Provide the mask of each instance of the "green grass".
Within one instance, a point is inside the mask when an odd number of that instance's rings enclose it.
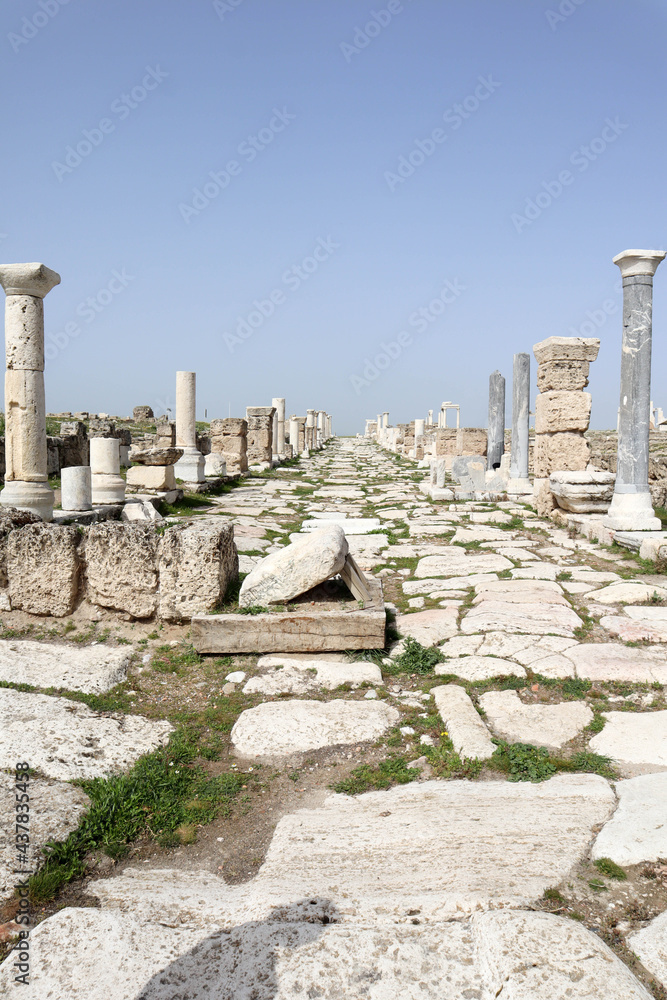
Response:
[[[601,874],[611,879],[622,881],[627,879],[627,873],[611,859],[605,857],[595,860],[594,865]]]
[[[571,698],[583,699],[591,688],[590,681],[583,679],[567,678],[562,685],[562,691],[564,696]]]
[[[159,506],[159,512],[164,516],[177,516],[186,515],[197,509],[204,507],[210,507],[210,500],[198,494],[184,494],[183,498],[174,504],[169,504],[162,501]]]
[[[425,647],[411,637],[406,637],[405,642],[405,647],[403,651],[396,659],[392,668],[385,668],[386,672],[399,674],[404,673],[430,674],[436,665],[444,660],[441,651],[435,647]]]
[[[545,748],[522,743],[508,744],[500,741],[498,747],[492,756],[492,760],[496,767],[507,775],[509,781],[513,782],[522,781],[541,782],[548,779],[556,773],[556,766],[550,758],[549,751]]]
[[[196,761],[198,750],[186,730],[173,733],[168,745],[141,758],[127,774],[81,782],[81,786],[91,800],[91,807],[76,830],[65,841],[48,844],[45,849],[46,861],[42,869],[29,880],[32,903],[42,903],[52,898],[63,885],[84,874],[86,854],[97,849],[116,859],[124,855],[131,841],[148,832],[158,843],[168,846],[191,839],[191,830],[196,824],[210,822],[218,813],[229,808],[229,802],[240,790],[245,776],[231,773],[210,777]]]
[[[349,776],[332,786],[334,791],[350,795],[356,795],[372,789],[386,789],[396,784],[405,784],[416,780],[422,771],[418,768],[408,768],[404,757],[396,756],[383,761],[376,765],[363,764],[353,770]]]

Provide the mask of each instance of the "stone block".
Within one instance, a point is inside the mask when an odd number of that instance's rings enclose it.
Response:
[[[223,600],[228,586],[238,575],[238,554],[233,539],[235,527],[231,524],[214,525],[209,523],[178,525],[168,528],[160,542],[158,558],[159,572],[159,617],[172,621],[187,620],[194,614],[206,614],[215,609]]]
[[[299,596],[340,572],[350,549],[341,525],[334,524],[330,527],[314,531],[288,546],[281,549],[265,558],[244,580],[239,597],[239,606],[244,607],[285,602]]]
[[[239,436],[235,437],[215,437],[211,439],[212,443],[212,453],[216,454],[244,456],[247,454],[247,440],[245,436]]]
[[[540,393],[551,391],[582,391],[588,384],[588,379],[590,362],[586,361],[564,361],[549,361],[538,365],[537,376],[538,389]]]
[[[549,337],[533,346],[533,352],[539,366],[546,362],[559,361],[596,361],[601,341],[597,338],[561,337]]]
[[[10,533],[17,528],[30,524],[41,524],[42,520],[38,515],[31,512],[9,507],[10,508],[0,508],[0,588],[4,589],[8,587],[7,570],[7,539]]]
[[[580,432],[565,432],[549,434],[537,434],[535,438],[534,467],[534,474],[537,479],[547,478],[553,471],[566,471],[585,470],[590,460],[590,448],[588,442]]]
[[[127,470],[126,481],[127,485],[138,488],[165,491],[172,490],[176,488],[174,466],[150,466],[141,465],[131,467]]]
[[[22,610],[32,614],[62,617],[71,614],[75,606],[79,587],[80,559],[78,549],[80,537],[76,527],[36,523],[10,532],[7,539],[7,578],[12,608]]]
[[[569,431],[586,431],[589,425],[592,401],[592,397],[589,393],[564,391],[551,391],[537,395],[535,403],[535,428],[536,434],[564,432]]]
[[[154,413],[151,407],[147,405],[141,405],[133,408],[133,422],[149,422],[154,420]]]
[[[158,583],[157,561],[158,537],[152,527],[114,522],[106,522],[88,528],[84,543],[85,577],[88,598],[93,604],[128,613],[136,618],[151,617],[156,612]]]
[[[215,419],[210,422],[209,431],[211,437],[220,436],[247,436],[248,424],[245,419],[228,417],[229,418]]]
[[[613,496],[615,477],[613,473],[602,471],[554,472],[550,478],[550,488],[558,506],[564,510],[575,513],[595,513],[607,511]]]

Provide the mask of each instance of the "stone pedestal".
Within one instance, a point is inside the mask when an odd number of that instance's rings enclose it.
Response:
[[[92,509],[92,497],[91,470],[90,466],[70,466],[61,469],[61,504],[62,510],[71,511],[85,511]]]
[[[247,428],[247,456],[249,465],[260,464],[266,462],[271,463],[273,455],[273,420],[275,411],[274,407],[246,407]]]
[[[44,328],[43,299],[53,287],[60,283],[60,275],[39,263],[0,265],[0,281],[6,293],[5,324],[6,358],[5,391],[5,485],[0,495],[0,504],[30,511],[48,521],[52,520],[54,495],[48,484],[45,398],[44,389]]]
[[[127,485],[144,490],[169,491],[176,488],[175,465],[157,466],[136,465],[128,469],[126,479]]]
[[[176,375],[176,447],[183,449],[183,454],[176,464],[175,469],[175,477],[185,482],[205,482],[205,462],[204,457],[199,451],[196,444],[196,373],[179,371]]]
[[[529,478],[529,414],[530,392],[530,356],[526,353],[514,354],[513,365],[513,393],[510,477],[507,487],[508,493],[529,493],[532,489]]]
[[[504,451],[505,413],[505,379],[498,370],[491,374],[489,381],[489,398],[487,444],[487,466],[489,471],[499,467]]]
[[[623,330],[617,469],[613,499],[604,523],[606,527],[616,530],[661,530],[661,521],[654,514],[648,482],[651,362],[652,340],[652,309],[653,275],[666,253],[662,251],[628,250],[612,259],[621,271],[623,286]]]
[[[248,468],[247,451],[247,420],[240,418],[213,419],[210,424],[211,454],[217,454],[225,461],[228,474],[233,475],[246,472]]]
[[[120,474],[119,440],[115,438],[91,438],[90,443],[92,504],[106,504],[123,502],[125,498],[125,483]]]
[[[299,426],[297,418],[292,416],[289,421],[289,441],[294,455],[298,454],[299,450],[298,446]]]

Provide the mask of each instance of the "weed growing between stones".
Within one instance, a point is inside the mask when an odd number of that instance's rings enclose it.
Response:
[[[540,782],[548,779],[556,773],[556,766],[550,759],[548,750],[543,747],[537,747],[529,744],[519,743],[509,744],[499,741],[498,746],[491,759],[497,768],[507,774],[508,780],[512,782],[523,781]]]
[[[609,878],[622,881],[627,879],[627,873],[617,864],[609,858],[603,857],[594,861],[594,865],[601,874]]]
[[[444,660],[442,653],[437,647],[425,647],[411,637],[406,637],[405,642],[405,647],[403,651],[396,659],[392,667],[385,667],[385,672],[392,674],[413,674],[426,674],[431,673],[436,665]]]
[[[376,765],[363,764],[353,770],[347,778],[331,786],[334,791],[350,795],[356,795],[372,789],[386,789],[396,784],[405,784],[416,780],[422,772],[420,768],[408,768],[405,758],[401,756],[396,756],[380,762]]]

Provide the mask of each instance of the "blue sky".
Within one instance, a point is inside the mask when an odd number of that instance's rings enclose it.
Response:
[[[621,296],[614,254],[631,247],[662,249],[665,243],[665,121],[667,6],[663,0],[377,0],[114,0],[5,0],[0,17],[2,120],[0,252],[6,262],[40,260],[60,273],[63,281],[46,299],[48,409],[127,413],[138,403],[173,408],[175,370],[197,370],[199,418],[243,414],[246,408],[285,395],[288,414],[326,408],[340,433],[363,431],[364,419],[388,408],[392,422],[412,420],[449,398],[461,404],[462,424],[485,426],[488,376],[497,367],[511,384],[512,356],[550,335],[599,335],[600,359],[591,367],[592,427],[615,427],[620,363]],[[655,278],[653,396],[666,409],[667,263]]]

